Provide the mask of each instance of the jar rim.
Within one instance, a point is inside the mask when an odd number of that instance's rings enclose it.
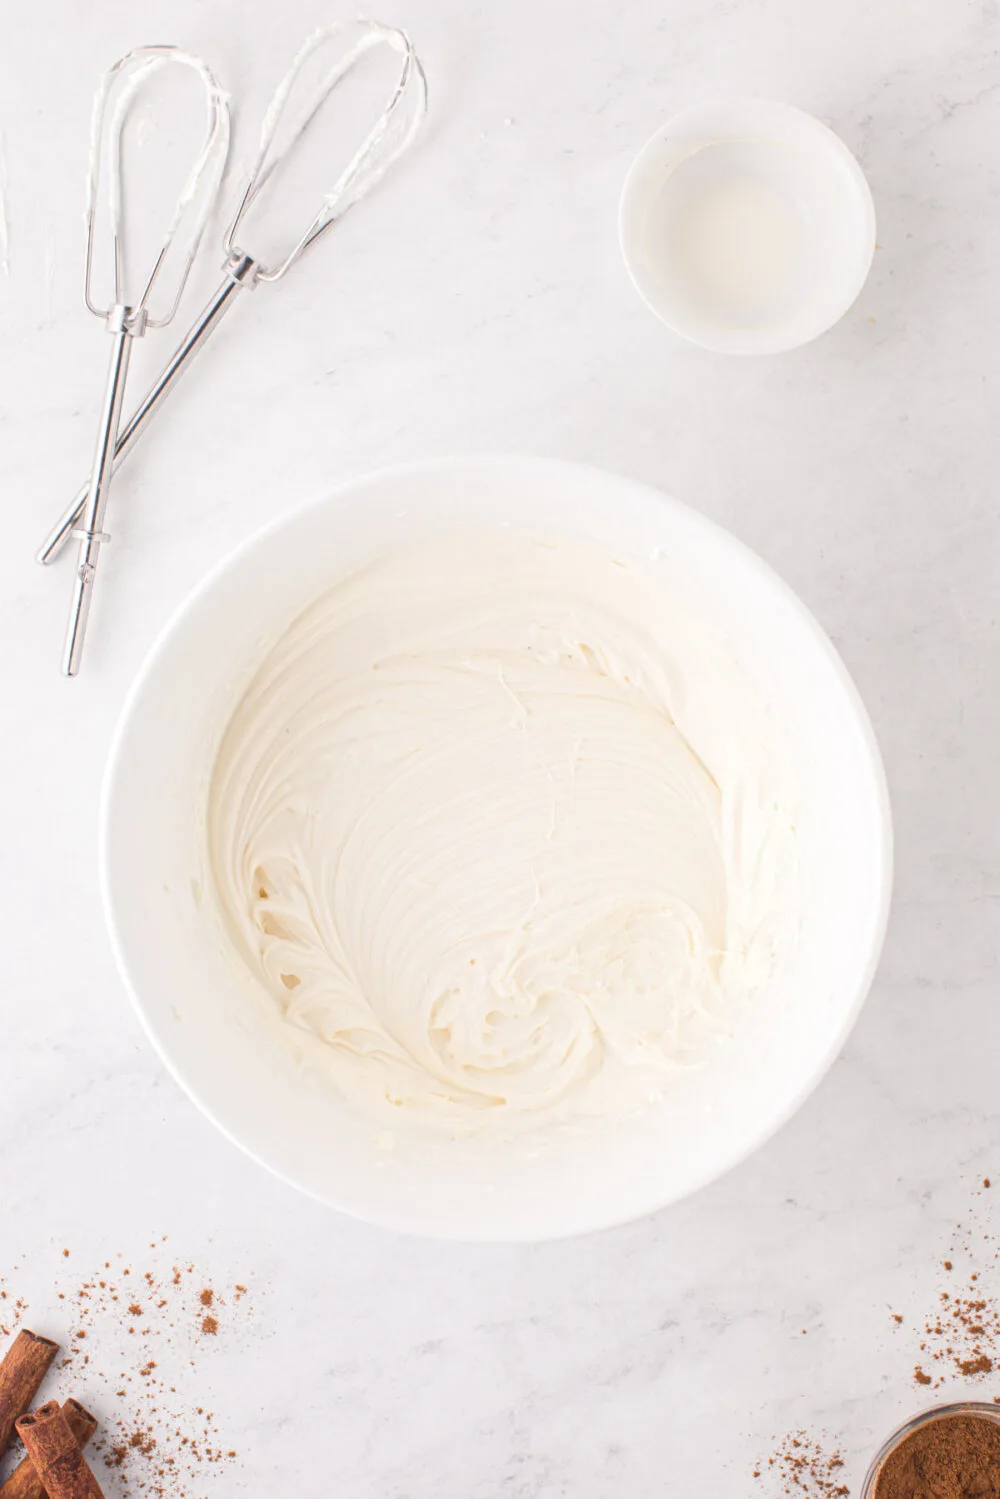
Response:
[[[913,1433],[939,1420],[962,1415],[971,1415],[990,1420],[1000,1425],[1000,1404],[982,1401],[960,1401],[929,1408],[910,1418],[894,1430],[884,1442],[871,1461],[861,1490],[860,1499],[874,1499],[878,1477],[887,1458]]]

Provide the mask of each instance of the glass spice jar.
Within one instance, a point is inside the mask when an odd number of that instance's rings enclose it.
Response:
[[[901,1448],[910,1437],[936,1423],[962,1416],[982,1418],[1000,1427],[1000,1405],[977,1401],[964,1401],[932,1408],[910,1419],[891,1434],[876,1454],[869,1467],[859,1499],[886,1499],[879,1492],[879,1481],[883,1474],[888,1459]]]

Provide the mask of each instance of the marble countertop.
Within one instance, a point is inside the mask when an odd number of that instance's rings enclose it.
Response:
[[[165,1283],[172,1344],[148,1305],[138,1337],[106,1307],[60,1380],[108,1419],[157,1422],[138,1376],[116,1396],[118,1363],[162,1342],[181,1413],[209,1409],[225,1457],[165,1491],[223,1496],[291,1490],[304,1499],[454,1499],[781,1494],[767,1455],[793,1429],[842,1452],[851,1493],[885,1431],[928,1399],[913,1383],[922,1320],[935,1305],[955,1224],[973,1223],[972,1257],[989,1258],[998,1224],[981,1178],[1000,1171],[1000,864],[997,418],[1000,354],[1000,26],[995,0],[767,0],[595,1],[386,0],[379,17],[408,26],[425,60],[433,94],[429,131],[405,168],[275,290],[231,318],[118,480],[84,676],[69,684],[58,673],[70,572],[38,570],[33,551],[89,462],[106,350],[81,301],[81,182],[91,95],[100,70],[132,44],[171,39],[205,53],[238,100],[234,161],[244,162],[277,70],[328,12],[315,0],[236,8],[190,0],[42,0],[7,15],[0,57],[0,473],[7,529],[2,552],[2,900],[8,957],[0,1003],[0,1327],[17,1319],[64,1340],[77,1330],[80,1284],[127,1269]],[[162,1071],[127,1004],[103,929],[94,865],[101,766],[124,694],[155,633],[207,568],[269,517],[339,478],[426,453],[521,449],[591,461],[670,490],[733,530],[783,573],[831,633],[865,697],[883,748],[895,807],[898,867],[892,927],[872,996],[843,1055],[802,1112],[753,1159],[684,1205],[615,1232],[537,1248],[468,1248],[402,1240],[335,1215],[271,1179],[219,1137]],[[880,243],[870,281],[848,318],[810,348],[766,360],[725,359],[679,343],[642,306],[620,265],[616,200],[630,158],[657,124],[681,107],[726,91],[784,98],[826,119],[860,157],[876,198]],[[195,1290],[215,1287],[219,1329],[206,1334]],[[217,273],[207,254],[184,307],[195,309]],[[940,1394],[994,1390],[950,1373]],[[123,1495],[128,1467],[105,1472],[109,1495]]]

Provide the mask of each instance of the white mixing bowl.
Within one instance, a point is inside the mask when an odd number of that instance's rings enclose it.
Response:
[[[841,1047],[869,988],[883,937],[890,890],[890,817],[880,757],[864,709],[833,647],[793,593],[751,552],[694,511],[636,483],[585,467],[530,458],[483,457],[421,463],[360,479],[280,520],[242,546],[201,584],[161,635],[130,693],[110,758],[104,790],[101,845],[102,885],[111,936],[122,974],[151,1039],[177,1080],[227,1136],[279,1176],[323,1201],[371,1222],[440,1238],[519,1241],[547,1239],[613,1225],[671,1203],[718,1176],[766,1140],[803,1103]],[[670,588],[710,612],[801,743],[811,794],[799,827],[805,905],[800,943],[755,1003],[744,1027],[704,1065],[682,1073],[662,1104],[633,1116],[530,1144],[441,1141],[398,1132],[393,1150],[331,1087],[302,1073],[263,1007],[249,1003],[242,969],[210,913],[203,844],[204,808],[215,745],[249,671],[280,628],[337,577],[384,551],[446,530],[509,527],[567,536],[640,559]]]

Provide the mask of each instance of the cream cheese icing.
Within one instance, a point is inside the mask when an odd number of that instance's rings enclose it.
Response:
[[[733,651],[641,567],[576,544],[509,533],[445,537],[399,551],[334,584],[268,649],[222,735],[211,780],[207,818],[208,850],[220,912],[243,962],[309,1053],[351,1100],[395,1123],[424,1121],[457,1131],[635,1109],[660,1095],[678,1068],[702,1059],[767,979],[794,927],[796,892],[794,802],[781,730]]]

